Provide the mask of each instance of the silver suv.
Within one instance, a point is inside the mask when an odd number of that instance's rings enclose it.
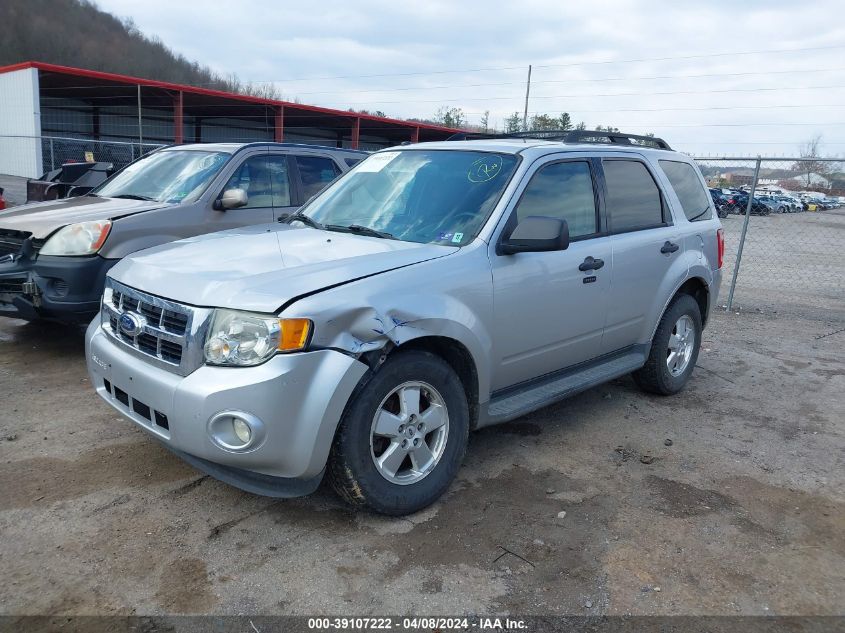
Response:
[[[604,143],[504,138],[416,144],[372,154],[296,213],[276,224],[232,230],[156,247],[127,257],[110,270],[99,318],[88,327],[86,353],[93,386],[104,400],[197,468],[247,491],[281,497],[311,493],[325,475],[345,501],[388,514],[414,513],[446,492],[464,457],[470,430],[512,419],[629,372],[646,391],[669,395],[681,390],[693,372],[707,318],[719,292],[723,247],[722,230],[700,172],[689,158],[671,150],[659,139],[582,132]]]

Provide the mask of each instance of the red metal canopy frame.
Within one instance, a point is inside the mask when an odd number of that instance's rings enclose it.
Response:
[[[344,129],[349,132],[352,148],[357,150],[361,135],[369,132],[395,140],[412,142],[442,140],[461,130],[424,123],[402,120],[266,98],[124,75],[32,61],[27,61],[12,65],[0,66],[0,74],[25,69],[35,69],[41,72],[119,84],[160,89],[171,93],[174,125],[174,143],[184,143],[183,130],[184,110],[186,106],[186,95],[208,97],[246,104],[269,107],[273,109],[273,121],[274,141],[283,142],[287,116],[292,121],[309,115],[313,120],[320,120],[334,129]]]

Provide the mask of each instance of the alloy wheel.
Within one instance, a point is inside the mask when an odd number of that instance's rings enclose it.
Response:
[[[373,461],[379,473],[390,482],[402,485],[414,484],[426,477],[436,466],[444,452],[448,438],[449,418],[444,399],[436,389],[425,382],[411,381],[397,386],[383,399],[374,416],[371,428],[370,449]]]

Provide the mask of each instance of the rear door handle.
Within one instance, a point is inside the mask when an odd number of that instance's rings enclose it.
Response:
[[[601,269],[604,265],[604,261],[601,259],[594,259],[591,255],[585,258],[583,263],[579,265],[579,270],[583,272],[593,270],[597,270]]]
[[[679,250],[679,245],[671,242],[672,241],[666,241],[662,247],[661,246],[660,252],[663,254],[673,253]]]

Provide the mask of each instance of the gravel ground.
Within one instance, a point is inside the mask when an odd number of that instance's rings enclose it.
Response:
[[[478,613],[609,615],[845,615],[845,308],[843,304],[845,209],[831,213],[752,217],[734,313],[716,312],[707,330],[697,369],[686,391],[670,399],[644,395],[626,377],[509,424],[474,433],[460,477],[440,503],[416,515],[396,520],[349,510],[326,488],[307,498],[281,501],[249,495],[200,474],[98,401],[86,379],[81,331],[0,318],[0,614],[445,614]],[[728,282],[741,219],[726,218]]]
[[[519,614],[845,614],[845,360],[841,322],[749,309],[740,314],[716,313],[707,331],[698,367],[686,391],[669,399],[644,395],[626,377],[504,426],[474,433],[460,477],[440,503],[412,517],[392,519],[350,511],[325,488],[307,498],[279,501],[246,494],[200,474],[99,402],[87,381],[80,331],[0,319],[0,613],[9,614],[159,614],[163,613],[350,614],[514,613]]]

